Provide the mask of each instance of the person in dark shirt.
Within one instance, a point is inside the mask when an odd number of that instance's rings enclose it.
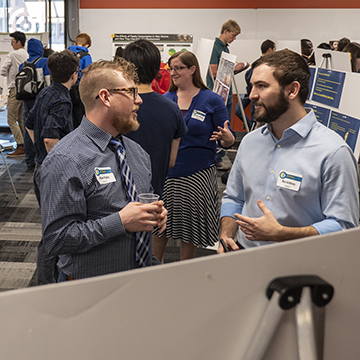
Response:
[[[37,95],[35,103],[28,115],[25,122],[26,129],[35,145],[36,159],[36,163],[34,173],[34,188],[37,199],[40,205],[41,194],[40,193],[40,178],[41,166],[48,153],[59,140],[73,130],[72,115],[72,105],[69,94],[70,88],[74,85],[77,80],[77,72],[79,64],[79,59],[72,51],[68,50],[63,51],[52,55],[48,58],[48,66],[53,82],[51,85],[45,88]],[[43,247],[43,240],[41,240],[38,250],[38,258],[37,262],[38,270],[38,285],[56,282],[56,267],[57,258],[46,254]]]

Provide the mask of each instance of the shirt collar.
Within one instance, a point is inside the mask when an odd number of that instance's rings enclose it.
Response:
[[[282,139],[288,136],[292,133],[295,132],[299,134],[302,138],[306,138],[306,137],[312,128],[313,126],[317,121],[316,117],[313,110],[305,109],[307,113],[307,115],[306,115],[293,125],[289,128],[285,130]],[[272,128],[271,124],[266,124],[261,130],[262,134],[272,133]]]
[[[225,48],[228,48],[229,44],[227,43],[225,43],[218,38],[215,38],[215,41],[220,45]]]
[[[91,122],[84,116],[80,125],[80,127],[85,134],[103,151],[106,149],[112,137],[110,134],[101,129]]]

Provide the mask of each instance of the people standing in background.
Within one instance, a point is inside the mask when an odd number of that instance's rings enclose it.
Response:
[[[53,49],[49,48],[44,48],[43,55],[43,57],[47,58],[55,52]]]
[[[15,88],[15,77],[19,70],[19,66],[28,58],[28,54],[25,49],[26,35],[22,32],[17,31],[10,34],[11,40],[11,45],[13,49],[6,57],[1,67],[0,72],[1,76],[7,76],[7,85],[9,92],[7,103],[7,120],[8,124],[17,144],[16,149],[12,152],[7,154],[7,157],[12,158],[25,156],[24,143],[24,122],[22,112],[22,101],[16,99]]]
[[[337,51],[343,51],[343,50],[346,46],[346,45],[350,44],[351,40],[345,37],[344,37],[340,39],[338,43]]]
[[[92,63],[92,59],[91,56],[89,52],[89,48],[91,47],[92,43],[91,37],[86,33],[81,33],[76,36],[75,40],[75,44],[70,46],[69,47],[68,49],[76,53],[79,58],[80,61],[79,66],[79,79],[81,79],[82,73],[82,71],[86,68]]]
[[[127,45],[123,53],[122,57],[136,66],[139,80],[137,84],[139,94],[143,102],[140,107],[137,113],[140,126],[138,130],[129,132],[126,136],[137,142],[150,156],[152,168],[152,185],[155,193],[162,196],[163,188],[168,170],[174,166],[178,151],[180,139],[186,132],[186,127],[179,107],[172,101],[152,90],[152,81],[160,70],[161,57],[159,49],[151,42],[147,40],[138,40]]]
[[[82,71],[88,67],[92,63],[92,59],[90,54],[88,50],[92,43],[91,38],[87,33],[81,33],[77,35],[75,41],[75,45],[71,45],[68,49],[76,54],[79,59],[80,63],[79,62],[78,80],[75,85],[71,88],[70,93],[71,100],[73,105],[72,115],[73,123],[74,128],[78,127],[81,122],[83,117],[85,114],[85,109],[80,97],[79,88],[79,82],[82,76]]]
[[[210,61],[210,65],[212,77],[210,73],[207,74],[206,83],[208,88],[212,90],[214,85],[213,78],[215,80],[222,52],[229,53],[229,44],[231,44],[241,32],[240,27],[236,21],[230,19],[223,24],[221,28],[221,33],[219,37],[215,39],[214,45],[211,56]],[[217,155],[217,166],[219,170],[229,170],[229,167],[226,167],[221,159],[225,156],[225,151],[218,146]],[[232,112],[233,101],[232,90],[232,86],[230,85],[227,101],[226,105],[228,113],[228,119],[231,120]],[[249,63],[238,62],[234,68],[234,74],[239,73],[249,67]]]
[[[351,66],[352,72],[354,72],[358,73],[360,69],[360,44],[359,44],[355,42],[352,42],[345,46],[344,50],[343,48],[343,52],[345,52],[350,53],[351,57],[350,56]]]
[[[36,164],[34,174],[34,189],[39,205],[41,205],[41,193],[40,189],[41,181],[41,170],[42,164],[47,155],[59,140],[73,130],[72,113],[72,105],[69,94],[69,91],[77,80],[77,73],[79,64],[79,60],[75,54],[69,50],[65,50],[51,55],[48,60],[48,65],[51,75],[53,81],[51,85],[43,89],[37,96],[35,102],[26,119],[25,124],[31,138],[35,145],[36,153]],[[48,255],[45,251],[43,240],[41,240],[38,249],[37,265],[38,277],[38,285],[46,284],[56,282],[57,276],[56,267],[57,257]]]
[[[308,65],[315,65],[315,61],[313,44],[311,40],[307,39],[302,39],[300,40],[301,44],[301,54],[303,58],[304,58]]]
[[[26,61],[27,63],[32,62],[36,60],[35,66],[36,70],[37,80],[39,92],[45,87],[49,86],[51,81],[50,78],[50,73],[49,69],[47,65],[47,58],[43,56],[43,45],[40,40],[34,38],[30,38],[28,42],[27,50],[30,57]],[[24,135],[25,161],[28,168],[34,168],[36,163],[36,153],[34,145],[26,129],[25,128]],[[23,100],[23,120],[25,121],[29,112],[35,103],[35,98],[33,99]],[[24,63],[19,66],[19,71],[24,67]]]
[[[154,238],[154,254],[161,262],[168,238],[181,241],[180,250],[180,260],[194,258],[197,247],[213,246],[217,241],[219,233],[219,214],[216,169],[216,140],[225,148],[232,146],[235,141],[235,137],[229,128],[228,114],[223,99],[217,94],[207,88],[201,78],[199,65],[196,56],[190,51],[181,51],[172,55],[168,61],[172,81],[169,92],[163,95],[177,103],[183,115],[188,131],[181,139],[175,166],[169,170],[164,189],[163,196],[165,206],[169,213],[165,237],[159,237],[157,244]]]

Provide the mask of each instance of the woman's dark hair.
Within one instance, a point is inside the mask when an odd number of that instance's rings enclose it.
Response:
[[[198,61],[195,54],[189,51],[179,51],[174,54],[170,57],[168,61],[168,65],[170,66],[172,60],[176,58],[180,58],[179,59],[186,67],[190,68],[195,65],[195,71],[192,77],[193,83],[194,86],[201,89],[208,89],[206,85],[204,83],[201,77],[200,69]],[[174,84],[172,80],[171,83],[169,91],[176,91],[177,87]]]

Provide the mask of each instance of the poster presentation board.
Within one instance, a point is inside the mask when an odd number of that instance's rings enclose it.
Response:
[[[304,106],[313,109],[318,120],[319,121],[339,134],[352,149],[356,158],[359,159],[360,153],[360,103],[357,98],[360,85],[360,76],[356,73],[339,71],[312,67],[311,70],[312,74],[310,82],[310,87],[311,91],[308,100]]]
[[[341,232],[228,253],[83,280],[0,293],[0,340],[2,360],[26,359],[31,360],[45,359],[94,360],[104,359],[151,360],[197,360],[242,359],[268,303],[265,293],[268,285],[275,277],[295,275],[317,275],[334,286],[335,295],[326,307],[325,321],[324,360],[357,359],[360,352],[360,315],[359,302],[360,294],[359,229]],[[263,360],[281,360],[298,359],[294,313],[293,309],[285,312],[275,335]]]
[[[315,48],[315,60],[317,67],[328,68],[334,70],[346,72],[351,72],[351,65],[350,54],[343,52],[321,49]],[[326,67],[326,58],[323,57],[329,55],[330,57],[328,62],[329,66]]]
[[[116,48],[120,46],[124,49],[128,43],[141,39],[147,40],[153,42],[158,48],[160,52],[161,56],[161,62],[167,63],[170,56],[179,51],[192,51],[193,47],[193,34],[148,34],[111,34],[113,47],[112,48],[112,55],[115,56]]]
[[[226,106],[227,102],[234,71],[236,60],[236,56],[228,53],[222,52],[217,71],[216,78],[214,84],[213,91],[222,97]]]
[[[214,40],[207,39],[203,38],[202,37],[199,41],[197,48],[196,55],[199,63],[202,80],[203,80],[204,84],[206,84],[206,80],[208,72],[210,61],[214,43]]]

